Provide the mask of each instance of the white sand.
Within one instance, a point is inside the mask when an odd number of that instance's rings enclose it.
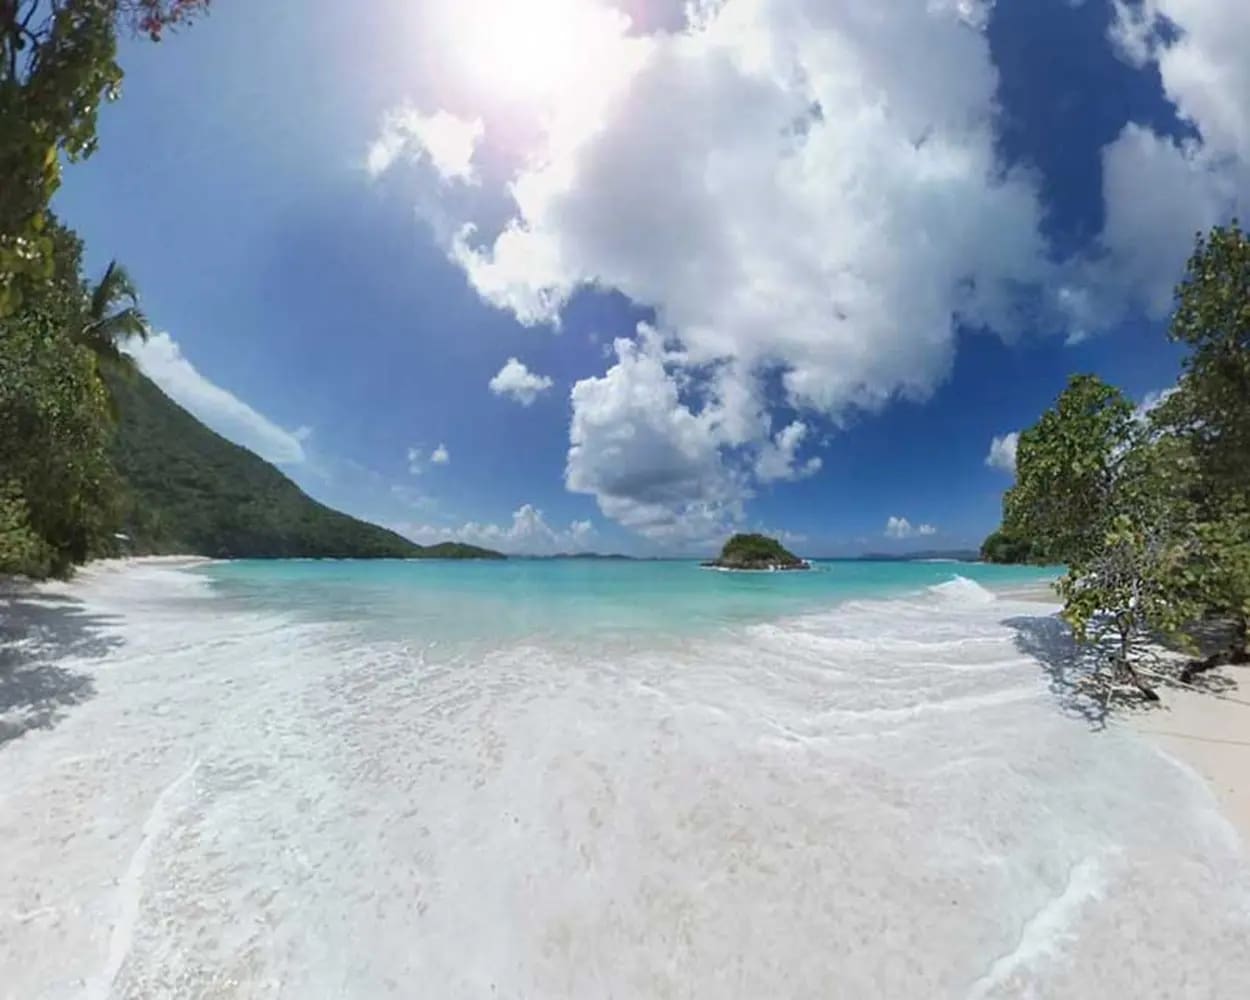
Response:
[[[1169,684],[1158,689],[1163,703],[1158,707],[1120,714],[1117,718],[1148,738],[1163,752],[1198,774],[1206,783],[1250,851],[1250,666],[1235,666],[1209,672],[1202,679],[1208,690],[1192,690]],[[999,598],[1049,605],[1052,612],[1060,606],[1053,587],[1047,583],[998,589]]]
[[[1224,681],[1228,684],[1219,697],[1208,691],[1195,691],[1173,686],[1160,688],[1162,707],[1128,716],[1131,725],[1149,738],[1165,752],[1194,770],[1206,781],[1228,819],[1237,827],[1245,844],[1250,848],[1250,666],[1235,666],[1213,671],[1204,676],[1205,683]]]
[[[820,615],[729,629],[710,637],[617,644],[538,639],[450,653],[402,628],[394,640],[369,633],[370,620],[309,621],[278,599],[266,607],[209,593],[196,575],[146,561],[93,567],[75,582],[0,603],[0,622],[24,615],[17,679],[42,698],[32,729],[0,746],[0,990],[2,998],[520,998],[966,998],[1241,997],[1250,995],[1250,861],[1199,778],[1169,763],[1126,725],[1095,732],[1051,687],[1069,646],[1045,604],[994,596],[965,580],[907,599],[849,602]]]

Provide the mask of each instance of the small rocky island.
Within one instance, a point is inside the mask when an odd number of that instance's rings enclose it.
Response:
[[[811,568],[810,564],[787,550],[775,539],[759,534],[735,534],[723,547],[719,558],[703,563],[704,567],[733,570],[776,571],[783,570],[806,570]]]

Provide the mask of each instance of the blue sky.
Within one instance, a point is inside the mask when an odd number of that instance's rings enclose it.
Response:
[[[220,0],[207,20],[159,45],[127,44],[124,98],[102,114],[100,153],[68,171],[55,207],[85,238],[93,271],[115,256],[131,268],[159,336],[135,354],[157,381],[210,425],[271,459],[316,498],[427,541],[457,537],[523,553],[587,548],[642,553],[699,552],[736,526],[782,532],[809,555],[976,545],[995,525],[1011,469],[987,465],[992,440],[1031,424],[1074,371],[1097,371],[1138,399],[1173,382],[1179,357],[1164,336],[1169,295],[1194,231],[1233,216],[1250,191],[1250,71],[1242,58],[1250,14],[1239,0],[911,1],[872,11],[857,0],[725,0],[688,19],[678,4],[636,0],[614,6],[577,0],[378,2],[366,13],[322,0],[256,13]]]

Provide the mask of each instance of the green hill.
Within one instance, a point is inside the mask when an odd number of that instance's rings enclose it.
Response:
[[[137,372],[130,378],[111,376],[107,379],[118,409],[118,429],[114,445],[115,464],[126,485],[125,530],[134,554],[195,554],[224,558],[502,558],[500,553],[452,542],[430,547],[419,546],[392,531],[350,517],[313,500],[281,472],[251,452],[220,437],[171,400],[151,381]]]

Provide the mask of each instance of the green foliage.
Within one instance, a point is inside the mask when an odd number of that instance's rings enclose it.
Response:
[[[1133,407],[1118,390],[1092,375],[1075,375],[1052,409],[1046,412],[1037,425],[1021,434],[1017,454],[1017,481],[1004,498],[1004,529],[1011,537],[1031,540],[1036,558],[1049,563],[1077,563],[1098,550],[1108,529],[1118,468],[1134,430]]]
[[[64,574],[75,563],[108,549],[116,512],[117,483],[108,455],[111,431],[106,397],[91,354],[66,339],[54,310],[26,309],[0,322],[0,468],[3,472],[4,534],[6,549],[0,556],[0,566],[33,575]]]
[[[1013,533],[1002,527],[988,536],[982,544],[980,551],[980,558],[988,562],[1002,564],[1020,564],[1044,562],[1030,539]]]
[[[1026,547],[1041,560],[1066,563],[1069,570],[1058,586],[1065,603],[1063,614],[1080,641],[1098,643],[1114,637],[1111,680],[1135,679],[1131,663],[1140,642],[1148,635],[1164,633],[1184,643],[1184,629],[1201,610],[1192,581],[1199,549],[1195,533],[1192,494],[1194,463],[1185,442],[1144,423],[1119,391],[1092,376],[1076,376],[1037,425],[1022,434],[1017,455],[1017,482],[1004,499],[1004,526],[996,544]]]
[[[1147,634],[1164,634],[1188,646],[1186,630],[1206,613],[1233,621],[1235,659],[1245,659],[1250,607],[1250,241],[1236,222],[1199,237],[1176,296],[1171,338],[1190,347],[1178,386],[1144,422],[1118,391],[1090,376],[1076,376],[1058,402],[1019,442],[1017,483],[1004,497],[1004,529],[986,541],[986,554],[1014,553],[1011,541],[1024,539],[1046,559],[1067,562],[1070,571],[1059,586],[1065,601],[1064,615],[1080,639],[1096,642],[1110,635],[1116,638],[1115,671],[1131,673],[1135,646]]]
[[[46,215],[49,202],[59,186],[62,156],[72,161],[90,156],[97,146],[97,117],[100,104],[117,96],[123,74],[116,60],[118,29],[136,31],[157,39],[166,28],[185,22],[207,6],[208,0],[6,0],[0,3],[0,177],[5,181],[0,187],[0,318],[13,312],[21,304],[21,282],[46,280],[52,275],[54,249]]]
[[[30,523],[28,506],[17,484],[10,480],[0,483],[0,575],[22,574],[38,578],[46,576],[48,572],[47,548],[35,533]]]
[[[1232,619],[1234,630],[1232,656],[1235,662],[1245,662],[1247,658],[1247,624],[1250,620],[1250,507],[1243,498],[1237,505],[1232,502],[1225,505],[1216,519],[1200,523],[1196,528],[1202,571],[1193,580],[1205,608],[1214,613]]]
[[[1250,285],[1250,239],[1236,222],[1227,227],[1215,227],[1208,236],[1199,236],[1185,276],[1176,293],[1177,308],[1169,331],[1173,340],[1190,346],[1177,389],[1155,413],[1156,426],[1183,441],[1193,457],[1194,473],[1191,494],[1196,505],[1196,527],[1202,572],[1194,582],[1210,612],[1232,619],[1236,635],[1233,656],[1243,660],[1250,612]]]
[[[783,547],[777,540],[760,534],[746,534],[740,533],[732,536],[724,545],[719,558],[715,561],[716,565],[732,568],[763,568],[772,566],[795,567],[802,565],[802,561]]]
[[[1199,236],[1185,276],[1176,293],[1177,306],[1170,329],[1171,339],[1191,347],[1177,391],[1161,409],[1158,420],[1187,438],[1199,464],[1203,483],[1209,492],[1250,498],[1250,240],[1235,221],[1230,227],[1215,227],[1209,236]]]
[[[1080,640],[1098,640],[1111,633],[1117,640],[1116,659],[1121,668],[1130,660],[1135,644],[1149,634],[1161,634],[1187,646],[1185,630],[1201,612],[1197,588],[1193,585],[1198,549],[1192,505],[1187,496],[1189,476],[1182,443],[1171,437],[1157,438],[1141,428],[1119,463],[1119,474],[1109,501],[1109,520],[1099,546],[1072,564],[1059,589],[1065,600],[1064,616]]]
[[[91,350],[104,365],[130,369],[132,364],[130,357],[122,352],[123,343],[133,338],[146,341],[150,333],[148,321],[139,307],[138,292],[128,272],[114,260],[109,265],[100,281],[91,290],[83,323],[73,332],[74,340]]]
[[[418,546],[394,532],[351,518],[312,500],[284,475],[252,453],[219,437],[163,394],[160,389],[140,374],[126,379],[111,371],[105,373],[120,415],[113,457],[128,491],[123,530],[129,537],[129,550],[139,554],[181,553],[223,557],[433,558],[488,558],[499,554],[475,547],[450,544],[429,549]]]

